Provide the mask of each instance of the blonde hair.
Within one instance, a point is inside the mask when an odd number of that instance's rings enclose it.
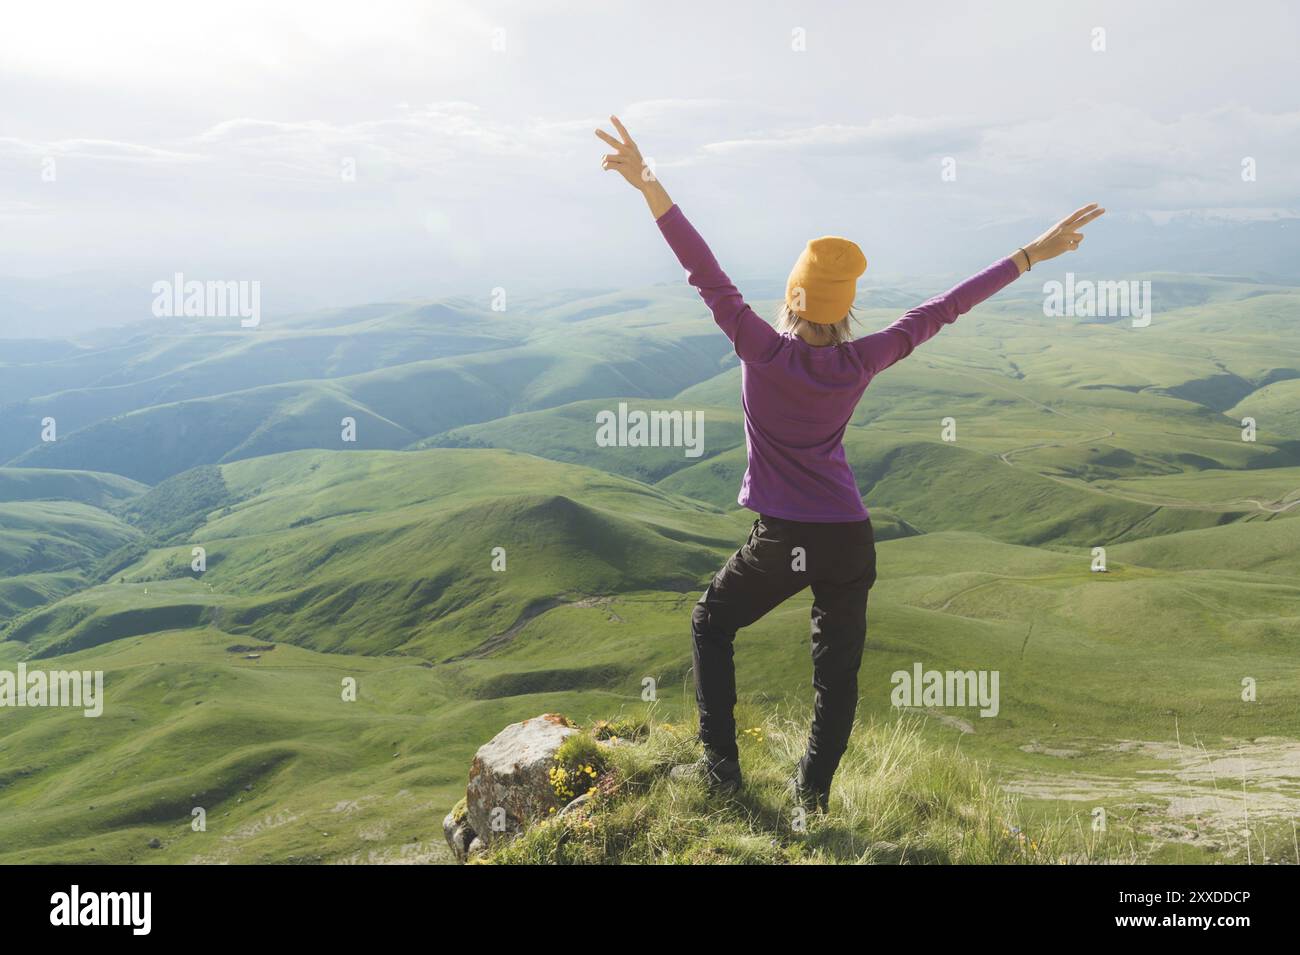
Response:
[[[824,341],[826,345],[835,346],[852,340],[853,334],[851,323],[857,319],[851,306],[844,318],[833,324],[823,324],[811,322],[796,315],[784,301],[778,310],[775,328],[779,332],[798,335],[801,329],[816,330],[813,337]]]

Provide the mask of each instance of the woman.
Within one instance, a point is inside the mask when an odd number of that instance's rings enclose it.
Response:
[[[659,228],[741,360],[743,404],[748,460],[737,503],[758,513],[746,543],[726,562],[692,611],[694,675],[703,757],[694,768],[715,792],[732,792],[742,782],[736,743],[733,647],[735,634],[807,586],[813,590],[811,634],[815,707],[806,751],[791,783],[796,798],[809,810],[826,810],[833,775],[848,743],[857,702],[857,677],[865,641],[867,596],[876,576],[873,530],[841,442],[857,402],[872,378],[1037,263],[1079,248],[1082,227],[1105,212],[1094,203],[1075,211],[1028,244],[943,294],[913,309],[885,329],[852,341],[849,326],[857,279],[868,265],[858,245],[840,237],[823,237],[809,242],[791,272],[777,329],[750,310],[701,238],[647,167],[621,121],[611,116],[618,138],[598,129],[595,134],[613,149],[601,162],[643,193]]]

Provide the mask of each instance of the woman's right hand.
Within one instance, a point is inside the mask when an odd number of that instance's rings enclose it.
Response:
[[[1094,202],[1080,208],[1055,224],[1023,249],[1030,257],[1030,263],[1034,264],[1054,258],[1066,252],[1075,251],[1084,240],[1081,228],[1105,213],[1105,209],[1100,207]],[[1028,267],[1022,254],[1018,251],[1013,257],[1023,270]]]
[[[644,161],[639,149],[620,120],[615,115],[610,118],[619,135],[618,139],[601,129],[595,130],[595,134],[602,140],[613,148],[614,152],[605,155],[602,159],[602,168],[607,171],[612,170],[617,171],[631,185],[639,190],[643,190],[646,183],[653,181],[654,176]]]
[[[615,115],[610,118],[619,135],[619,140],[599,128],[594,133],[603,141],[614,148],[614,152],[606,154],[602,159],[602,169],[616,171],[631,185],[643,194],[653,216],[657,220],[671,209],[672,201],[643,158],[639,149],[620,120]]]

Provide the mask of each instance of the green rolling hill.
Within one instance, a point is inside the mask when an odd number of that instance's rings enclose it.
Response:
[[[181,401],[154,404],[91,422],[67,432],[53,442],[39,443],[40,419],[47,414],[60,421],[57,403],[31,402],[5,411],[11,449],[26,441],[28,448],[13,455],[12,465],[27,467],[79,467],[116,473],[151,483],[196,466],[312,447],[345,449],[342,419],[355,419],[357,449],[395,449],[464,424],[597,395],[639,394],[647,397],[670,395],[713,370],[722,346],[698,326],[693,335],[635,336],[598,329],[577,340],[557,333],[539,334],[531,344],[457,357],[417,361],[339,378],[272,384]]]
[[[639,710],[650,678],[663,717],[690,720],[689,608],[720,563],[743,539],[753,516],[734,505],[745,456],[736,359],[687,289],[557,292],[496,315],[466,301],[368,306],[269,321],[252,336],[198,322],[72,343],[25,343],[0,361],[0,665],[104,671],[105,715],[34,709],[0,710],[0,862],[446,862],[438,822],[460,793],[471,753],[506,722],[557,709],[583,721]],[[1158,309],[1151,325],[1045,318],[1032,286],[981,307],[872,384],[849,427],[845,444],[878,531],[880,565],[861,691],[863,720],[894,722],[890,674],[912,668],[997,670],[1002,684],[999,716],[932,710],[915,714],[927,739],[976,756],[1035,818],[1078,826],[1095,804],[1110,809],[1119,845],[1158,860],[1215,861],[1237,852],[1234,803],[1219,778],[1241,765],[1261,836],[1300,807],[1300,781],[1289,767],[1300,744],[1300,682],[1295,675],[1300,447],[1294,411],[1300,291],[1230,277],[1152,276]],[[769,710],[807,705],[807,593],[740,635],[736,659],[746,703]],[[599,447],[594,416],[621,403],[644,410],[702,412],[706,428],[699,458],[678,447]],[[868,330],[893,319],[896,308],[863,309]],[[38,420],[57,418],[60,439],[42,445]],[[1107,548],[1107,573],[1091,572],[1092,547]],[[342,417],[357,419],[357,442],[340,441]],[[1257,418],[1256,441],[1242,441],[1243,416]],[[207,832],[191,828],[195,807],[207,813]],[[1242,701],[1243,680],[1255,681],[1258,699]],[[941,440],[945,418],[955,421],[956,442]]]
[[[568,463],[581,463],[652,484],[679,470],[694,466],[744,444],[743,418],[738,408],[694,405],[680,396],[670,399],[646,399],[625,396],[576,402],[538,411],[515,414],[479,424],[452,429],[412,445],[414,449],[433,447],[466,447],[510,449]],[[682,428],[682,446],[645,447],[630,455],[626,447],[598,445],[598,417],[602,412],[617,415],[619,403],[624,403],[630,411],[696,414],[703,427],[691,435],[699,441],[698,447],[687,448]]]
[[[584,718],[638,704],[643,679],[653,677],[667,706],[683,702],[689,607],[703,582],[745,529],[742,519],[626,479],[509,452],[449,449],[410,453],[298,452],[223,466],[229,500],[175,546],[158,547],[114,577],[24,618],[0,644],[0,662],[104,668],[114,717],[93,722],[90,736],[56,729],[72,715],[17,712],[2,724],[10,771],[0,792],[7,861],[96,857],[113,861],[287,861],[409,849],[437,855],[434,819],[419,817],[420,799],[452,797],[471,751],[500,722],[557,706]],[[882,581],[872,599],[872,639],[863,677],[863,714],[889,718],[889,674],[920,660],[933,667],[993,667],[1003,674],[1002,717],[977,724],[962,746],[1014,773],[1053,768],[1060,758],[1021,751],[1028,741],[1160,737],[1176,712],[1184,735],[1253,735],[1300,731],[1287,620],[1297,605],[1297,584],[1264,568],[1218,574],[1157,565],[1116,547],[1109,575],[1090,574],[1088,550],[1054,552],[946,530],[880,543]],[[804,643],[809,599],[804,595],[745,633],[738,649],[740,679],[765,694],[799,694],[809,675]],[[1279,702],[1243,710],[1234,692],[1237,672],[1268,682]],[[221,822],[222,839],[194,839],[185,825],[193,800]],[[354,710],[339,701],[339,680],[357,677],[363,693]],[[189,546],[198,541],[209,550],[207,573],[188,572]],[[563,493],[533,496],[515,493],[525,474]],[[364,807],[327,827],[329,807],[355,801]],[[1114,769],[1115,758],[1078,756],[1077,766]],[[506,571],[490,570],[492,547],[506,546]],[[1239,523],[1190,535],[1255,530]],[[142,845],[154,836],[166,844],[155,857]],[[368,847],[366,832],[386,833]]]
[[[140,532],[111,511],[147,491],[147,487],[116,475],[77,471],[0,468],[0,628],[10,619],[80,590],[88,581],[96,564],[111,552],[130,545],[140,537]]]
[[[113,474],[70,470],[23,468],[0,468],[0,502],[51,500],[75,502],[102,508],[111,507],[131,500],[147,491],[148,486]]]

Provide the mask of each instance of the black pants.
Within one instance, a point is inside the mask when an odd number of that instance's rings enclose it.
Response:
[[[753,523],[749,538],[718,573],[693,610],[692,623],[694,671],[701,741],[716,754],[734,758],[737,754],[734,708],[736,696],[733,642],[737,631],[751,624],[790,597],[811,586],[814,597],[811,619],[811,648],[813,664],[814,710],[804,767],[805,779],[827,788],[847,746],[857,705],[859,669],[865,642],[867,595],[877,576],[874,537],[870,520],[847,523],[806,523],[761,516]]]

